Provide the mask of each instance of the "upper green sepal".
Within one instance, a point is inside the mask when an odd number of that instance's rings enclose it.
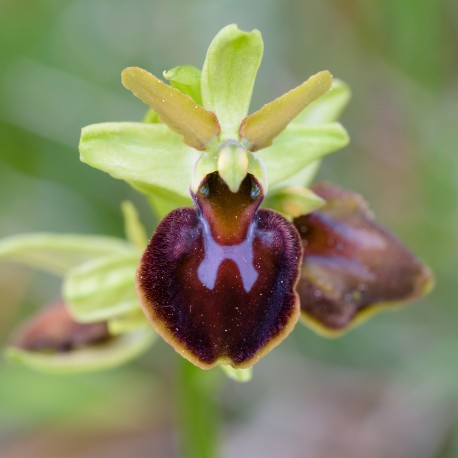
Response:
[[[215,37],[210,44],[203,67],[201,85],[203,105],[207,109],[215,113],[221,126],[221,135],[222,141],[229,139],[237,139],[237,133],[241,122],[247,115],[256,76],[263,54],[263,42],[259,30],[248,32],[240,31],[236,25],[232,24],[223,28]]]

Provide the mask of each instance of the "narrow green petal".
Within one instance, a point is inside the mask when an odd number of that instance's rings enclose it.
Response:
[[[237,26],[233,24],[222,29],[215,37],[209,47],[203,67],[202,76],[202,97],[205,108],[215,113],[221,126],[223,140],[230,138],[235,139],[239,138],[237,133],[241,122],[247,115],[256,76],[263,54],[263,41],[259,31],[245,32],[239,30]]]
[[[255,151],[270,146],[272,142],[303,109],[313,101],[325,93],[330,89],[332,82],[332,75],[327,71],[322,71],[312,76],[305,82],[269,103],[265,105],[259,110],[244,119],[239,130],[240,137],[250,151]]]
[[[206,110],[195,102],[192,98],[179,90],[168,85],[147,71],[137,67],[129,67],[122,71],[122,84],[144,102],[154,109],[159,115],[162,122],[175,132],[183,136],[186,144],[198,150],[204,150],[212,140],[216,140],[220,130],[219,124],[214,113]]]
[[[323,206],[326,202],[323,199],[309,189],[301,187],[284,187],[268,194],[268,196],[264,204],[265,207],[275,210],[284,215],[291,218],[297,218],[301,216],[306,215]]]
[[[130,252],[131,248],[128,243],[120,239],[102,236],[66,235],[47,233],[37,233],[13,236],[0,240],[0,260],[11,261],[57,274],[64,274],[70,269],[92,259],[110,254]]]
[[[312,125],[304,125],[292,124],[279,136],[275,140],[272,145],[258,154],[264,163],[267,169],[268,180],[271,185],[277,184],[303,170],[318,159],[347,145],[349,140],[348,135],[344,128],[339,123],[330,123],[332,124]]]
[[[332,86],[329,92],[323,95],[306,107],[292,122],[304,124],[317,124],[337,121],[350,100],[351,94],[349,86],[342,81],[334,79]]]
[[[124,254],[118,254],[97,259],[81,265],[69,271],[65,279],[63,289],[64,298],[74,319],[80,322],[104,321],[123,314],[139,309],[135,288],[135,274],[140,255],[137,251]]]
[[[114,337],[106,342],[80,348],[73,351],[61,353],[43,353],[25,350],[13,347],[7,347],[5,354],[6,358],[12,362],[18,363],[31,369],[44,373],[64,375],[100,371],[117,367],[139,356],[144,352],[152,345],[156,338],[156,334],[151,329],[142,329],[131,333],[127,333]]]
[[[159,124],[133,123],[100,123],[83,128],[79,147],[81,161],[108,173],[115,178],[122,179],[128,182],[135,182],[137,186],[142,187],[145,191],[157,188],[175,193],[188,198],[192,168],[199,156],[198,152],[183,143],[181,137],[171,131],[165,125]]]
[[[132,202],[128,201],[124,201],[121,206],[124,218],[124,222],[126,237],[134,246],[140,250],[144,250],[146,247],[148,241],[145,229],[139,218],[138,212]]]
[[[220,367],[228,378],[229,378],[240,383],[245,383],[251,381],[253,372],[252,368],[242,369],[233,368],[232,366],[228,365],[220,366]]]
[[[201,87],[201,71],[196,67],[189,65],[183,65],[174,68],[163,73],[164,78],[170,82],[171,86],[190,96],[194,101],[200,105],[202,105]]]

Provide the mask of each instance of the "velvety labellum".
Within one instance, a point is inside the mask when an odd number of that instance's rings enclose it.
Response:
[[[294,223],[301,235],[304,250],[301,277],[297,288],[301,301],[301,309],[305,321],[324,334],[337,335],[347,328],[369,315],[372,311],[417,297],[425,293],[432,286],[432,275],[428,268],[418,259],[393,235],[376,222],[362,197],[357,194],[326,184],[312,186],[313,191],[326,201],[326,206],[308,215],[295,219]]]
[[[263,198],[259,183],[250,173],[243,181],[237,193],[232,193],[217,173],[212,173],[206,177],[194,197],[196,208],[183,208],[173,211],[160,223],[141,260],[137,275],[137,288],[143,310],[159,333],[181,354],[200,367],[209,368],[219,363],[240,367],[250,367],[264,354],[286,337],[298,319],[299,313],[298,297],[295,291],[302,251],[299,235],[292,225],[280,215],[270,210],[257,210]]]

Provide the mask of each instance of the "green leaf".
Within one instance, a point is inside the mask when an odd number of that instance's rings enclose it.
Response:
[[[226,366],[219,366],[223,371],[227,377],[231,379],[240,383],[245,383],[251,381],[253,372],[252,373],[252,368],[242,369],[236,369],[229,365],[224,365]]]
[[[220,127],[215,114],[198,105],[192,98],[179,90],[168,85],[147,71],[137,67],[130,67],[123,70],[122,75],[122,83],[129,90],[158,113],[160,120],[166,124],[173,131],[183,136],[186,144],[198,150],[204,150],[211,142],[215,141],[220,132]]]
[[[129,201],[124,201],[121,206],[124,218],[125,233],[127,238],[134,246],[140,250],[144,250],[146,247],[148,241],[145,229],[141,222],[137,211],[134,205]]]
[[[135,288],[135,273],[140,256],[140,252],[132,251],[128,253],[118,254],[96,259],[70,270],[64,280],[63,292],[65,300],[74,319],[80,322],[87,322],[104,321],[123,314],[139,309]]]
[[[113,237],[99,236],[69,235],[46,233],[37,233],[33,234],[26,234],[8,237],[0,241],[0,260],[12,261],[57,274],[64,274],[70,269],[92,259],[110,254],[130,252],[131,248],[127,242]]]
[[[62,353],[43,353],[25,350],[13,347],[6,348],[5,356],[9,361],[17,363],[34,370],[45,373],[65,375],[107,370],[121,365],[137,357],[144,352],[152,345],[156,338],[156,334],[151,329],[142,329],[134,332],[122,334],[111,339],[103,343],[99,343],[71,351]]]
[[[218,33],[210,44],[202,70],[202,96],[204,107],[216,113],[222,132],[222,140],[238,138],[238,129],[242,120],[247,116],[255,79],[263,55],[263,41],[259,31],[245,32],[240,30],[233,24],[224,28]]]
[[[174,68],[163,73],[164,78],[170,82],[171,86],[192,97],[197,104],[202,105],[201,88],[201,71],[196,67],[189,65],[183,65]]]
[[[290,124],[283,133],[276,138],[271,146],[263,150],[258,154],[259,158],[263,161],[267,169],[267,174],[269,182],[272,186],[296,174],[318,159],[347,145],[349,140],[348,135],[344,128],[339,123],[330,123],[332,124],[310,125]]]
[[[240,126],[239,133],[242,141],[250,151],[256,151],[267,147],[272,144],[272,140],[280,134],[287,126],[306,106],[329,90],[332,83],[332,75],[327,71],[322,71],[310,77],[310,78],[303,83],[262,107],[256,112],[245,118]]]
[[[323,95],[309,105],[292,121],[293,123],[308,124],[314,124],[327,123],[337,121],[343,111],[347,105],[351,97],[351,92],[349,86],[340,80],[334,79],[333,84],[329,92]]]
[[[88,126],[83,128],[80,142],[80,156],[82,161],[92,166],[108,173],[115,178],[123,179],[128,182],[133,182],[146,193],[151,193],[158,189],[169,191],[189,199],[189,189],[192,169],[199,156],[198,152],[183,143],[181,137],[171,131],[165,125],[159,124],[131,123],[103,123]]]
[[[325,200],[320,197],[309,189],[302,187],[284,187],[268,194],[267,198],[264,205],[268,208],[275,210],[291,218],[297,218],[307,214],[325,205]]]

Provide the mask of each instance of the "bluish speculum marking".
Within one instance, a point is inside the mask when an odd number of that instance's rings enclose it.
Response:
[[[254,284],[258,278],[258,274],[254,267],[253,258],[253,247],[254,225],[251,224],[245,240],[239,244],[235,245],[220,245],[214,240],[208,224],[202,217],[204,246],[204,258],[198,268],[198,276],[203,285],[212,290],[214,289],[220,265],[225,260],[231,260],[237,265],[245,291],[249,293]]]

